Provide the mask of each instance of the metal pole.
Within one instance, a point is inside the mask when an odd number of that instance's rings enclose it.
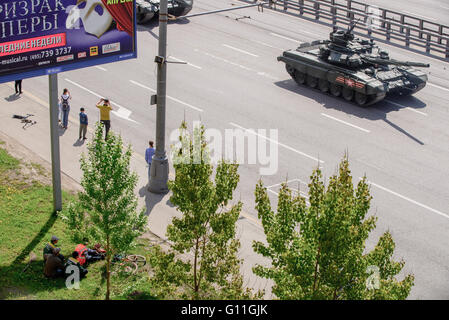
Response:
[[[61,181],[60,158],[59,138],[58,125],[58,81],[57,74],[49,74],[49,85],[50,123],[51,145],[52,171],[53,194],[53,198],[54,212],[62,211],[62,202]]]
[[[167,23],[168,19],[167,8],[167,0],[160,0],[159,27],[159,53],[155,60],[158,65],[157,80],[157,98],[156,131],[156,150],[152,160],[150,171],[150,181],[148,191],[155,193],[164,193],[168,192],[167,182],[168,180],[168,161],[165,149],[165,132],[166,86],[166,56],[167,34]]]

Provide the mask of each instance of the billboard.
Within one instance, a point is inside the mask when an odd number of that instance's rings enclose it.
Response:
[[[136,44],[135,0],[0,0],[0,83],[10,81],[76,69],[110,62],[123,60],[137,57]]]

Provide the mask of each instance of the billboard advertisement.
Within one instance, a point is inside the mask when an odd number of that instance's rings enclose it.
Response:
[[[125,59],[136,58],[136,43],[135,0],[0,0],[0,83],[10,81],[76,69]]]

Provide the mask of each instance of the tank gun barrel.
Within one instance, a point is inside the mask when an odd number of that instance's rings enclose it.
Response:
[[[430,65],[431,64],[418,62],[402,61],[391,59],[380,59],[374,58],[362,57],[362,61],[363,60],[370,63],[384,65],[395,65],[400,66],[421,67],[430,67]]]
[[[348,34],[352,33],[353,30],[360,20],[362,18],[359,18],[354,24],[354,22],[349,26],[347,31],[345,32]]]

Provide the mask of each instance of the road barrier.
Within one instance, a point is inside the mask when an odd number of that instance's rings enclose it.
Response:
[[[353,0],[270,0],[265,2],[264,7],[317,21],[334,26],[346,26],[357,21],[360,21],[355,28],[355,33],[372,38],[387,41],[393,44],[425,54],[439,58],[445,61],[449,62],[449,26],[446,26],[410,15],[382,8]],[[261,2],[257,0],[238,0],[243,2],[250,3]]]

